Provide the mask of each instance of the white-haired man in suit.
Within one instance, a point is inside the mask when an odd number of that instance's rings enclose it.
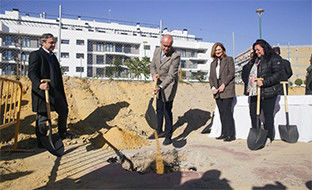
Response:
[[[172,143],[173,124],[172,107],[174,98],[176,94],[178,83],[178,71],[180,60],[180,54],[172,48],[173,41],[173,37],[167,34],[162,37],[161,42],[161,48],[156,49],[151,63],[150,70],[154,80],[156,80],[156,77],[159,76],[158,82],[158,86],[153,90],[157,95],[156,110],[157,112],[158,126],[156,130],[159,137],[166,137],[162,145],[168,145]],[[163,133],[163,117],[165,117],[165,130]]]

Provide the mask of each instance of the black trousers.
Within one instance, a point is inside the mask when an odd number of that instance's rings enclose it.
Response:
[[[264,117],[264,129],[268,130],[268,139],[269,137],[271,141],[273,141],[275,136],[274,123],[274,114],[275,104],[277,97],[278,96],[275,96],[271,98],[261,99],[260,102],[260,112],[263,111]],[[250,102],[249,106],[250,110],[250,114],[252,125],[253,128],[257,128],[257,117],[256,113],[257,103],[257,96],[251,96],[250,98]]]
[[[157,114],[158,126],[156,130],[158,134],[162,132],[163,122],[163,118],[165,118],[165,137],[171,139],[173,132],[173,118],[172,109],[173,101],[164,102],[162,98],[162,94],[163,93],[159,92],[159,97],[156,102],[156,108]]]
[[[218,98],[217,97],[216,101],[220,115],[221,124],[222,126],[222,130],[221,135],[234,137],[235,135],[235,127],[233,115],[232,106],[233,98],[222,99]]]
[[[58,133],[60,134],[64,134],[62,133],[66,132],[67,121],[68,113],[68,108],[64,100],[60,99],[59,98],[57,102],[54,106],[56,113],[57,111],[58,117]],[[47,128],[46,123],[48,119],[47,116],[47,112],[37,112],[36,119],[36,126],[35,130],[37,138],[41,136],[46,136],[47,132]]]

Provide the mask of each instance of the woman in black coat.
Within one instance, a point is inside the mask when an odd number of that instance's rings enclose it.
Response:
[[[260,107],[264,114],[264,120],[265,118],[264,127],[268,131],[268,136],[269,140],[267,144],[273,142],[275,134],[274,129],[274,111],[276,99],[278,94],[281,94],[282,90],[282,86],[280,85],[280,81],[282,76],[281,69],[281,58],[276,55],[269,43],[264,40],[260,39],[253,44],[253,48],[254,56],[251,62],[252,64],[249,71],[249,77],[247,91],[250,97],[250,105],[249,103],[251,122],[252,120],[252,127],[257,128],[256,104],[257,106],[257,86],[261,87],[261,94]],[[263,78],[263,81],[255,81],[256,78]]]

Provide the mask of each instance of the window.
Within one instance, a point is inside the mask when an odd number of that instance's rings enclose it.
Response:
[[[106,57],[106,64],[112,64],[113,62],[113,56],[109,55]]]
[[[67,52],[61,52],[61,58],[69,58],[69,53]]]
[[[97,44],[96,45],[96,51],[104,52],[104,44],[99,43]]]
[[[78,59],[82,58],[83,59],[84,58],[84,54],[82,53],[76,53],[76,58]]]
[[[61,69],[63,72],[69,72],[69,67],[67,66],[62,66]]]
[[[191,57],[195,57],[195,51],[193,49],[191,52]]]
[[[97,55],[96,58],[96,64],[104,64],[104,56],[102,55]]]
[[[92,54],[88,53],[87,58],[87,64],[90,65],[91,64],[92,66],[93,62],[93,58]]]
[[[61,44],[69,44],[69,40],[63,39],[61,40]]]
[[[8,60],[6,61],[10,60],[13,60],[14,58],[12,56],[12,51],[10,50],[6,50],[4,51],[3,60]]]
[[[84,45],[84,40],[76,40],[76,45]]]
[[[29,54],[22,53],[22,58],[21,56],[22,61],[28,61],[29,59]]]
[[[186,51],[185,50],[181,50],[181,57],[186,57]]]
[[[183,61],[185,60],[181,61],[181,68],[185,68],[185,61]]]
[[[40,40],[38,38],[37,42],[37,46],[38,48],[41,47]]]
[[[104,68],[96,68],[96,75],[100,77],[103,77],[104,75]]]
[[[113,44],[109,43],[107,44],[106,45],[106,51],[111,52],[113,52]]]
[[[122,45],[120,44],[116,44],[115,48],[115,52],[122,52]]]
[[[12,41],[11,36],[5,36],[4,43],[4,45],[12,45]]]
[[[84,67],[76,67],[76,72],[84,72]]]
[[[150,45],[144,45],[144,50],[150,50]]]
[[[30,47],[30,39],[28,38],[22,38],[22,47]]]
[[[131,45],[130,44],[126,44],[124,47],[124,52],[127,53],[131,53]]]

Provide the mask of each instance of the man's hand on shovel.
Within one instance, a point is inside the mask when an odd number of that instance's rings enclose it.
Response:
[[[153,93],[153,95],[155,95],[160,91],[160,87],[157,86],[157,82],[159,77],[159,75],[157,74],[153,76],[154,84],[154,89],[152,89]]]

